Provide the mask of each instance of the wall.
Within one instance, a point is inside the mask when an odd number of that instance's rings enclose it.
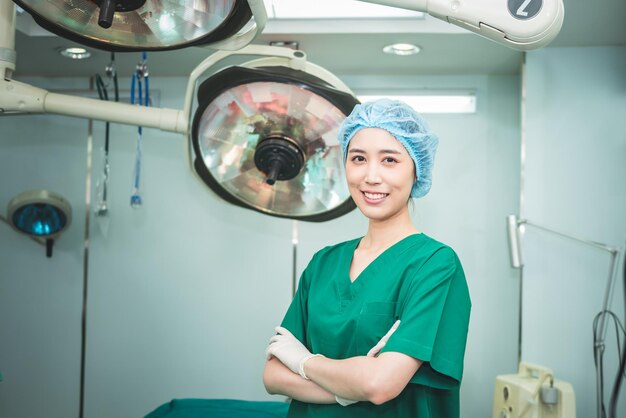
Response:
[[[566,233],[623,248],[626,238],[626,163],[626,78],[626,47],[597,47],[593,48],[548,48],[528,54],[526,78],[527,92],[527,128],[523,217],[531,221]],[[592,324],[594,316],[601,311],[609,266],[608,253],[527,227],[523,244],[525,263],[523,278],[523,326],[522,347],[523,359],[552,368],[557,378],[573,383],[576,395],[577,417],[596,417],[595,373],[593,355]],[[617,368],[617,353],[614,326],[610,326],[606,339],[605,370],[605,390],[607,407]],[[624,320],[623,286],[620,277],[610,309]],[[621,400],[618,417],[626,417],[626,387],[622,385]]]
[[[7,204],[12,197],[22,192],[37,189],[46,189],[62,194],[74,207],[72,226],[54,246],[54,258],[46,259],[44,247],[15,233],[8,225],[0,222],[0,370],[4,376],[4,381],[0,383],[0,417],[41,417],[49,413],[59,417],[77,416],[78,408],[80,341],[83,244],[85,216],[84,207],[85,194],[87,121],[49,116],[0,117],[0,214],[6,215]],[[58,80],[56,88],[85,88],[87,83],[74,80]]]
[[[144,129],[143,207],[135,211],[128,206],[137,128],[113,125],[111,135],[110,218],[105,222],[93,216],[95,184],[101,169],[100,149],[103,143],[103,123],[94,123],[92,184],[88,255],[88,322],[86,372],[86,417],[140,417],[169,399],[184,397],[258,399],[281,399],[267,395],[262,386],[263,351],[274,326],[280,321],[291,297],[291,243],[292,221],[265,216],[224,203],[188,172],[183,136]],[[53,259],[45,259],[43,248],[0,223],[0,367],[6,379],[0,385],[0,417],[65,417],[78,415],[80,336],[86,203],[87,121],[57,116],[0,117],[0,207],[5,207],[10,197],[24,190],[47,187],[67,197],[74,209],[74,223],[58,241]],[[515,272],[508,267],[504,218],[518,207],[519,135],[519,84],[516,76],[412,77],[391,79],[344,76],[344,80],[356,90],[374,86],[386,89],[410,87],[475,88],[478,94],[479,111],[473,115],[429,115],[428,120],[441,139],[431,194],[415,204],[414,217],[419,229],[457,249],[466,271],[474,304],[470,328],[462,401],[463,417],[490,417],[494,376],[515,371],[517,350],[517,285]],[[298,273],[320,247],[366,233],[366,223],[357,210],[339,219],[321,224],[299,223]],[[185,80],[153,77],[151,87],[160,91],[161,106],[181,109]],[[86,88],[87,80],[33,80],[33,84],[50,88]]]

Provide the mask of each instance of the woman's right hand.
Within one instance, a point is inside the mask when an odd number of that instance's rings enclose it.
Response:
[[[307,380],[309,379],[304,372],[304,363],[311,358],[320,354],[313,354],[290,332],[285,328],[280,326],[275,328],[277,334],[272,337],[266,351],[266,357],[268,360],[273,356],[279,359],[285,365],[295,373]]]

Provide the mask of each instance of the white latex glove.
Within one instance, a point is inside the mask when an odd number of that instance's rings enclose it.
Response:
[[[380,352],[387,342],[390,337],[396,330],[400,324],[400,320],[397,320],[388,331],[375,346],[370,349],[367,354],[368,357],[376,357]],[[352,400],[348,399],[335,395],[336,402],[343,406],[347,406],[359,402]]]
[[[384,347],[391,336],[397,329],[401,321],[397,320],[388,331],[375,346],[370,349],[367,354],[368,357],[376,357]]]
[[[349,399],[343,398],[337,395],[335,395],[335,398],[338,404],[345,407],[346,406],[348,406],[358,402],[358,401],[351,400]]]
[[[317,356],[321,356],[318,354],[313,354],[296,338],[286,329],[282,327],[276,327],[275,331],[279,334],[272,337],[266,351],[267,360],[273,356],[277,358],[286,366],[291,370],[306,379],[309,380],[304,371],[304,363],[311,358]]]

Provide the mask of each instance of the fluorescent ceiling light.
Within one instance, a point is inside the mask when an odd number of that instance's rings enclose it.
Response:
[[[90,57],[91,53],[82,47],[68,47],[59,49],[59,53],[64,57],[77,60],[86,59]]]
[[[264,1],[269,19],[344,19],[367,18],[371,19],[394,18],[415,18],[424,19],[424,13],[412,11],[391,7],[351,0],[265,0]]]
[[[394,100],[400,100],[408,104],[420,113],[476,113],[476,95],[473,93],[458,93],[440,94],[425,92],[427,93],[416,95],[390,96],[360,95],[357,96],[361,102],[372,101],[382,98],[388,98]]]

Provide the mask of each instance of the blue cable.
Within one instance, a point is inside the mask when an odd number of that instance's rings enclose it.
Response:
[[[135,104],[135,90],[136,76],[136,72],[133,72],[133,74],[131,78],[131,90],[130,94],[131,94],[130,98],[130,102],[131,104]]]
[[[149,75],[146,64],[147,58],[147,52],[142,52],[142,60],[133,74],[131,81],[131,104],[135,104],[135,84],[137,84],[138,92],[138,96],[137,105],[149,107]],[[139,188],[140,184],[141,163],[142,155],[142,149],[141,145],[142,141],[142,127],[138,126],[138,134],[134,172],[133,187],[131,195],[131,207],[136,208],[142,205],[142,201]],[[143,83],[145,80],[145,93],[144,95]]]

